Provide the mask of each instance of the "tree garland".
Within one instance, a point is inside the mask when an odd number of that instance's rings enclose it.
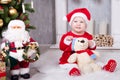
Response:
[[[32,45],[31,43],[27,45],[24,51],[23,56],[24,59],[29,62],[34,62],[39,59],[40,55],[39,47],[34,43]],[[35,56],[32,60],[28,55],[28,51],[31,50],[31,49],[36,51],[36,53],[32,53],[36,55]]]

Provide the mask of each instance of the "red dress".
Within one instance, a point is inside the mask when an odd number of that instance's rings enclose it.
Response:
[[[60,41],[59,47],[61,51],[62,49],[63,53],[59,60],[60,61],[59,64],[63,64],[68,63],[67,60],[72,53],[71,47],[70,43],[69,45],[65,44],[64,40],[66,37],[67,36],[73,36],[74,38],[83,37],[89,39],[87,40],[92,40],[93,39],[92,35],[86,32],[82,35],[77,35],[73,33],[71,31],[63,35]],[[87,49],[95,50],[96,48],[96,46],[95,46],[91,48],[90,47]]]

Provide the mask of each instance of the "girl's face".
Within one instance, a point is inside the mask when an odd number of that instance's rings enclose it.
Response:
[[[85,20],[81,17],[75,17],[71,23],[71,26],[73,33],[80,34],[84,34],[84,30],[85,32],[87,25],[86,27],[86,23]]]

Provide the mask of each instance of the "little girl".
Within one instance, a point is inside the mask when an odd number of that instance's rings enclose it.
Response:
[[[67,14],[65,18],[66,18],[71,27],[71,31],[70,31],[65,34],[63,34],[62,38],[61,38],[59,46],[60,50],[64,51],[63,52],[63,53],[59,61],[60,61],[59,63],[60,67],[65,69],[69,70],[69,75],[73,76],[80,75],[80,72],[76,64],[77,63],[71,64],[69,64],[67,60],[72,53],[73,53],[71,49],[71,46],[70,45],[73,39],[73,38],[84,37],[88,39],[89,40],[89,44],[87,45],[89,45],[88,49],[94,50],[96,49],[96,45],[94,41],[93,42],[93,38],[92,35],[87,32],[86,31],[88,22],[90,21],[91,17],[90,12],[85,8],[80,8],[76,9]],[[111,59],[112,60],[109,60],[107,64],[103,66],[103,69],[107,71],[112,72],[115,70],[116,66],[116,61]]]

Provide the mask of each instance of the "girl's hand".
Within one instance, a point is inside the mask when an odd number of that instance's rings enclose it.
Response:
[[[70,45],[71,41],[72,43],[73,37],[74,36],[66,36],[64,40],[64,42],[66,45]]]
[[[94,45],[93,41],[89,40],[88,43],[89,48],[90,47]]]
[[[68,41],[72,41],[73,40],[73,36],[67,36],[66,39]]]

